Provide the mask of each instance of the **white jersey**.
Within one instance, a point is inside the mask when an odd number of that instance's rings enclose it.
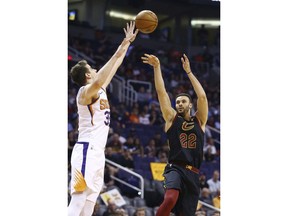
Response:
[[[83,85],[79,90],[76,98],[77,102],[79,121],[79,127],[78,129],[79,133],[78,138],[78,142],[83,142],[81,141],[88,142],[97,143],[99,147],[104,149],[106,145],[109,130],[110,118],[110,108],[108,100],[106,93],[102,88],[98,91],[99,97],[95,102],[90,105],[83,105],[79,104],[79,97],[84,87]]]
[[[84,191],[88,187],[93,193],[90,194],[87,199],[95,202],[100,192],[103,185],[105,160],[105,156],[104,152],[108,136],[110,120],[110,110],[106,92],[102,89],[98,90],[99,98],[95,102],[90,105],[79,105],[79,97],[84,87],[81,87],[76,97],[79,119],[79,131],[78,140],[74,146],[71,158],[71,193]]]

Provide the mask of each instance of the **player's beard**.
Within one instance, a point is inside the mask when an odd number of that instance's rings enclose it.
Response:
[[[177,111],[178,115],[183,116],[181,117],[185,117],[186,113],[189,112],[189,108],[188,107],[186,108],[182,107],[181,109],[180,107],[180,112],[178,107]]]

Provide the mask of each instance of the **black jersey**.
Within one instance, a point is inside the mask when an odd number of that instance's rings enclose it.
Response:
[[[179,115],[176,115],[170,128],[168,129],[167,134],[168,141],[170,150],[168,159],[169,163],[180,162],[188,164],[199,169],[203,159],[204,132],[203,131],[196,116],[191,116],[190,121],[186,121],[184,118]]]

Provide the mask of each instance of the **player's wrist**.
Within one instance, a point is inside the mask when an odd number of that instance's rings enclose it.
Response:
[[[187,74],[187,75],[193,72],[191,71],[185,73]]]
[[[124,38],[124,41],[126,41],[130,43],[134,42],[133,41],[133,39]]]
[[[153,65],[154,68],[156,68],[160,66],[160,61],[158,61],[160,60],[156,61]]]

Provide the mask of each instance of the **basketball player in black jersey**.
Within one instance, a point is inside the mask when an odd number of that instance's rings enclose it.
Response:
[[[190,115],[192,106],[191,96],[183,92],[176,96],[176,110],[172,108],[170,99],[166,91],[162,75],[159,59],[153,55],[145,54],[142,58],[143,63],[153,66],[154,72],[155,87],[157,92],[161,110],[165,123],[165,130],[169,143],[169,152],[168,163],[164,172],[164,184],[165,192],[164,199],[155,216],[169,216],[170,212],[174,212],[178,216],[194,216],[197,206],[200,189],[199,184],[199,170],[203,156],[204,133],[208,115],[208,104],[205,92],[201,85],[192,72],[190,66],[189,60],[185,54],[181,57],[182,65],[192,85],[197,96],[197,110],[193,116]]]

